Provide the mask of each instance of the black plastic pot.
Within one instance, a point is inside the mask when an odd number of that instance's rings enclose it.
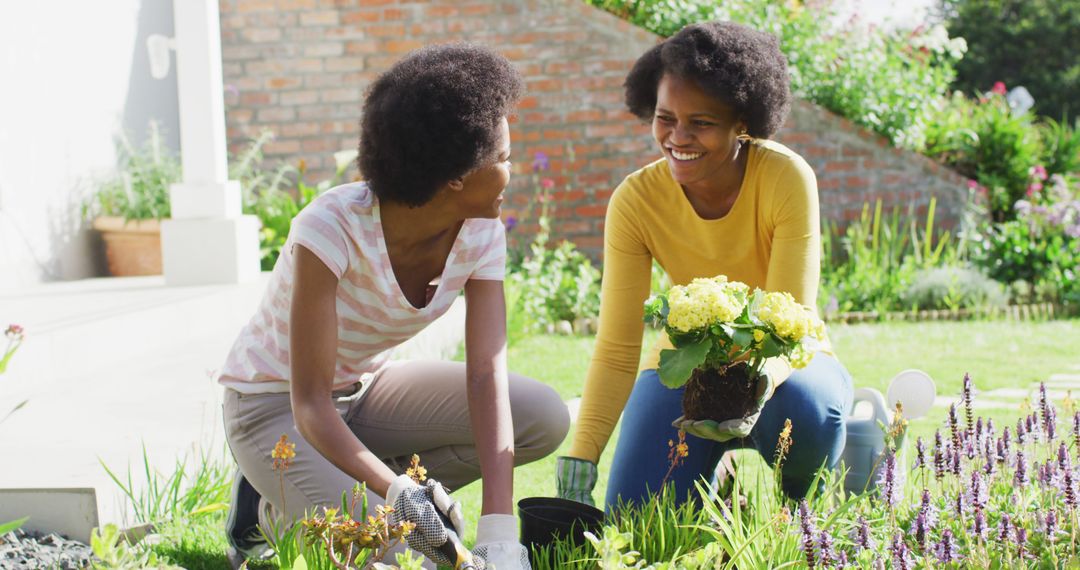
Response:
[[[529,550],[531,559],[535,549],[549,547],[556,539],[563,540],[569,537],[575,545],[582,545],[586,543],[584,532],[589,531],[596,533],[602,528],[604,513],[599,509],[586,504],[566,499],[546,497],[530,497],[518,501],[518,511],[521,524],[521,534],[522,542]]]

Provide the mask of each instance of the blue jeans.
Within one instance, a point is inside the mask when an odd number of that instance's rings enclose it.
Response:
[[[852,406],[852,381],[846,369],[832,356],[819,352],[807,367],[793,372],[787,380],[778,386],[773,396],[765,405],[749,437],[722,443],[686,435],[690,453],[668,478],[668,485],[673,484],[677,500],[684,501],[688,495],[696,499],[695,482],[704,476],[710,481],[721,456],[729,449],[754,448],[772,465],[779,435],[787,418],[792,422],[792,445],[783,466],[781,486],[788,496],[799,499],[806,494],[818,468],[823,464],[831,470],[838,464],[845,444],[846,420]],[[657,491],[669,469],[669,440],[677,440],[677,430],[670,425],[680,415],[684,389],[671,389],[662,385],[657,371],[652,369],[641,372],[625,408],[607,490],[606,504],[609,511],[622,501],[640,504],[647,500],[649,493]]]

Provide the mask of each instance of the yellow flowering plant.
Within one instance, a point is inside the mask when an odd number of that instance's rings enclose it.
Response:
[[[812,309],[797,302],[789,293],[752,290],[744,283],[728,280],[725,275],[709,278],[698,278],[685,285],[672,286],[667,292],[650,297],[645,304],[645,318],[663,326],[675,348],[660,351],[659,378],[668,387],[677,388],[686,384],[695,369],[716,370],[722,373],[733,364],[743,362],[747,364],[750,379],[759,377],[766,359],[784,356],[794,368],[806,367],[813,355],[810,338],[824,342],[826,335],[825,326]]]

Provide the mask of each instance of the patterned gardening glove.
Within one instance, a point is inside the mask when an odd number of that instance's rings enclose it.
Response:
[[[484,561],[483,567],[488,570],[531,570],[526,548],[519,542],[517,526],[517,521],[513,515],[503,514],[482,515],[478,522],[476,538],[476,546],[472,552],[479,568],[479,559]]]
[[[597,465],[590,461],[565,456],[557,458],[557,497],[572,500],[594,506],[596,505],[591,495],[598,478]]]
[[[444,487],[433,479],[428,478],[423,486],[416,483],[407,475],[400,475],[392,483],[387,493],[386,503],[394,508],[392,516],[395,522],[407,521],[416,524],[415,529],[405,537],[409,547],[438,564],[455,567],[456,560],[451,560],[447,554],[446,543],[451,540],[451,534],[464,527],[464,520],[460,503],[450,498]],[[460,539],[455,536],[456,543],[460,544]]]
[[[711,420],[688,420],[683,416],[679,416],[671,425],[697,437],[722,442],[749,436],[760,415],[761,410],[765,402],[772,396],[774,389],[774,383],[765,371],[758,377],[757,390],[757,400],[753,413],[744,418],[739,418],[718,422]]]

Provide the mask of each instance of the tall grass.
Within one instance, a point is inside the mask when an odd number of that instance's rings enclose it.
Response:
[[[872,210],[869,203],[865,203],[859,219],[848,225],[842,235],[835,223],[827,222],[822,233],[822,283],[819,305],[825,313],[855,311],[875,311],[879,313],[907,309],[901,305],[903,294],[911,284],[916,273],[920,270],[959,263],[965,255],[964,240],[954,240],[950,232],[935,232],[936,199],[931,198],[922,227],[910,207],[905,216],[896,208],[884,213],[881,200],[876,201]]]
[[[192,469],[188,468],[189,459],[186,454],[176,459],[171,473],[163,473],[153,468],[144,443],[142,450],[142,473],[144,477],[144,485],[138,485],[133,477],[130,464],[124,479],[102,461],[98,460],[112,481],[117,484],[130,503],[135,517],[135,523],[156,523],[170,520],[210,514],[226,510],[230,500],[230,491],[234,464],[224,456],[215,458],[205,451],[198,453]]]

